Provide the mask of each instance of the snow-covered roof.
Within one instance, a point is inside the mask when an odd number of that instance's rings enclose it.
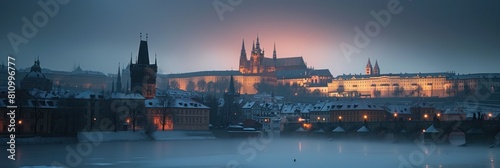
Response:
[[[110,96],[111,99],[144,99],[144,98],[141,94],[135,93],[112,93]]]
[[[102,94],[89,91],[83,91],[85,92],[76,93],[75,96],[76,99],[90,99],[91,97],[96,98],[102,98],[103,95]]]
[[[252,101],[245,103],[245,105],[241,108],[244,109],[250,109],[254,106],[256,102]]]
[[[170,108],[198,108],[207,109],[210,108],[194,100],[186,98],[180,99],[182,98],[176,98],[172,100],[172,101],[169,105]],[[161,98],[152,98],[154,99],[149,99],[145,100],[145,107],[147,108],[164,107],[163,103],[165,102],[160,99]]]
[[[291,108],[293,108],[293,104],[284,104],[282,108],[281,113],[294,113],[293,109]]]
[[[393,113],[402,114],[411,114],[411,111],[409,106],[401,105],[388,105],[386,109],[387,111],[387,112],[391,113],[395,114]]]

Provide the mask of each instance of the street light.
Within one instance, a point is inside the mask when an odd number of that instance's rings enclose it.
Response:
[[[491,111],[488,115],[490,120],[492,119],[492,114]]]
[[[338,117],[339,121],[340,123],[342,119],[342,116],[340,116]]]
[[[429,115],[425,114],[424,115],[425,120],[427,120],[428,116]]]
[[[18,124],[22,124],[22,120],[20,120],[19,119]]]
[[[365,115],[363,116],[365,123],[367,120],[367,115]]]

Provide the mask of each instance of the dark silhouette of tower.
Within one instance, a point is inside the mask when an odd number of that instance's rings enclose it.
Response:
[[[223,118],[225,118],[224,122],[228,122],[224,125],[227,125],[232,122],[237,121],[240,117],[241,115],[239,110],[238,105],[235,100],[239,97],[239,93],[237,92],[234,84],[234,79],[232,74],[230,77],[230,82],[228,91],[224,94],[224,109]]]
[[[121,70],[119,65],[118,67],[118,72],[116,86],[116,92],[118,93],[122,92],[122,84],[121,80],[122,82],[121,76],[121,72],[120,72]]]
[[[156,87],[156,83],[157,65],[156,58],[154,64],[150,64],[149,61],[148,45],[147,42],[148,36],[146,33],[146,40],[142,40],[142,33],[141,37],[139,49],[138,56],[135,64],[131,62],[130,70],[131,84],[131,93],[139,93],[143,95],[146,99],[150,99],[155,97]]]

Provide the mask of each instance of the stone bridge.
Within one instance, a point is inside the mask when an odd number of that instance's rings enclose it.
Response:
[[[383,139],[389,136],[393,138],[395,141],[414,140],[424,135],[425,140],[431,140],[437,143],[449,143],[450,135],[465,136],[465,140],[467,144],[482,143],[492,144],[497,142],[496,138],[500,137],[500,120],[457,120],[455,121],[398,121],[376,122],[351,122],[311,123],[286,123],[282,135],[302,135],[306,136],[323,135],[335,137],[357,137],[361,136],[368,139]],[[340,125],[345,131],[335,132],[331,132]],[[364,126],[370,131],[366,132],[358,132],[359,129]],[[431,131],[425,132],[430,126],[434,126],[435,129],[428,129]],[[302,131],[301,127],[306,131]]]

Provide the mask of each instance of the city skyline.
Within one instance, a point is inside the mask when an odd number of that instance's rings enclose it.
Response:
[[[38,32],[25,43],[18,45],[18,53],[9,40],[9,32],[22,36],[23,17],[27,18],[28,22],[33,22],[32,16],[43,10],[41,6],[34,2],[24,2],[2,1],[0,21],[8,24],[0,29],[4,36],[0,39],[0,54],[17,56],[16,64],[18,68],[29,68],[37,56],[41,59],[41,67],[56,70],[70,71],[79,64],[83,70],[93,70],[105,73],[116,73],[117,64],[128,65],[131,55],[135,61],[138,51],[139,33],[149,34],[150,61],[158,54],[158,73],[163,74],[216,70],[237,70],[242,38],[248,55],[253,41],[259,35],[261,45],[266,51],[266,57],[271,57],[274,43],[276,46],[278,58],[303,56],[308,66],[318,69],[329,69],[334,76],[345,74],[362,74],[368,58],[379,63],[382,73],[419,72],[437,72],[452,71],[463,73],[500,72],[496,65],[500,60],[500,52],[496,48],[500,43],[495,37],[500,36],[499,11],[494,10],[500,3],[491,1],[478,3],[464,2],[413,2],[401,1],[402,12],[392,16],[388,26],[380,28],[380,33],[372,38],[370,43],[348,59],[338,46],[342,43],[352,44],[356,34],[354,27],[364,28],[367,23],[376,20],[369,12],[374,11],[387,10],[387,2],[367,2],[363,3],[319,1],[310,2],[294,1],[243,1],[239,4],[231,6],[233,10],[224,12],[222,20],[217,13],[216,1],[161,1],[146,4],[132,1],[103,1],[71,1],[66,4],[60,4],[53,17],[48,17],[47,24],[36,28]],[[219,1],[229,6],[225,1]]]

